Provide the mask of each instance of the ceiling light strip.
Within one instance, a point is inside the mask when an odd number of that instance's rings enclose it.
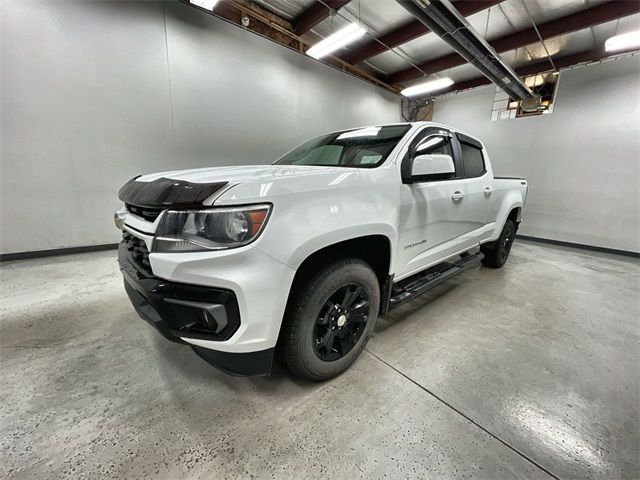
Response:
[[[323,40],[314,45],[307,50],[307,54],[312,57],[318,59],[328,55],[333,52],[359,39],[367,32],[363,27],[356,23],[352,23],[347,26],[337,31]]]
[[[631,49],[636,48],[640,48],[640,30],[630,32],[614,36],[606,40],[605,45],[605,51],[609,52],[613,52]]]
[[[454,84],[454,81],[450,78],[446,77],[433,80],[409,87],[401,91],[401,94],[406,97],[411,97],[415,96],[422,95],[444,89]]]

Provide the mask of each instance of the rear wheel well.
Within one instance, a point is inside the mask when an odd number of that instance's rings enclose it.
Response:
[[[521,207],[517,207],[512,209],[509,213],[507,218],[505,221],[505,226],[508,219],[514,222],[516,232],[517,232],[520,222],[518,219],[520,216],[521,211]],[[485,243],[481,245],[481,249],[487,250],[495,247],[496,241]],[[504,229],[504,224],[503,227]]]
[[[391,245],[388,237],[381,235],[370,235],[355,238],[333,244],[323,248],[308,256],[302,263],[297,270],[293,281],[292,290],[296,287],[297,283],[307,278],[320,268],[333,261],[343,258],[358,258],[367,263],[374,271],[378,279],[382,292],[388,279],[391,256]]]
[[[516,207],[509,212],[508,219],[509,219],[513,221],[517,228],[519,224],[520,223],[518,219],[519,219],[521,210],[521,207]]]

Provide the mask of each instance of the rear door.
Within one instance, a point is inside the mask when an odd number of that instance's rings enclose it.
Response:
[[[403,184],[401,188],[401,200],[399,234],[399,249],[396,275],[397,279],[411,275],[457,252],[460,248],[460,237],[473,228],[463,219],[463,203],[466,192],[462,166],[456,154],[455,139],[450,131],[444,128],[431,126],[424,129],[412,140],[407,153],[402,160],[401,168],[405,171],[410,168],[412,151],[417,151],[421,154],[443,154],[452,156],[456,167],[456,172],[453,178],[442,180],[434,180]]]
[[[460,214],[463,215],[461,219],[467,227],[462,244],[471,246],[484,239],[493,227],[486,227],[491,211],[494,198],[494,186],[493,176],[490,165],[485,155],[486,151],[478,140],[474,138],[461,133],[455,133],[454,147],[460,160],[464,185],[465,195],[461,202]]]

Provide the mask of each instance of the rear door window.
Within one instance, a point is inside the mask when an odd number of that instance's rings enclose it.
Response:
[[[470,178],[482,176],[486,172],[482,150],[476,147],[463,142],[460,142],[461,153],[463,166],[466,177]]]

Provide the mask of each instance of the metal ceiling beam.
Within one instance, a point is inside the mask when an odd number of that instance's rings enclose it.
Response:
[[[293,20],[293,28],[295,33],[300,36],[306,33],[325,19],[331,14],[331,10],[338,10],[348,3],[351,0],[324,0],[322,1],[317,1],[314,3],[300,14]]]
[[[430,29],[418,20],[414,20],[375,39],[368,41],[342,57],[346,61],[352,64],[356,64],[366,60],[386,51],[389,48],[394,48],[430,32]],[[468,16],[498,4],[505,0],[458,0],[453,4],[463,16]]]
[[[538,25],[538,29],[542,38],[546,39],[580,30],[640,12],[640,2],[633,0],[612,0],[564,17]],[[466,60],[456,53],[452,53],[423,63],[417,66],[423,71],[411,67],[391,74],[384,79],[389,84],[401,83],[422,77],[422,71],[428,74],[465,64]],[[536,30],[532,27],[502,37],[489,43],[498,53],[513,50],[539,41]]]
[[[554,63],[558,69],[565,68],[584,63],[596,62],[610,57],[633,52],[637,50],[631,49],[613,53],[604,51],[606,50],[602,47],[564,56],[553,58]],[[458,82],[447,89],[437,94],[438,96],[458,91],[465,90],[491,84],[491,82],[485,77],[479,77]],[[551,71],[550,65],[548,60],[528,64],[514,69],[517,74],[523,77]]]

